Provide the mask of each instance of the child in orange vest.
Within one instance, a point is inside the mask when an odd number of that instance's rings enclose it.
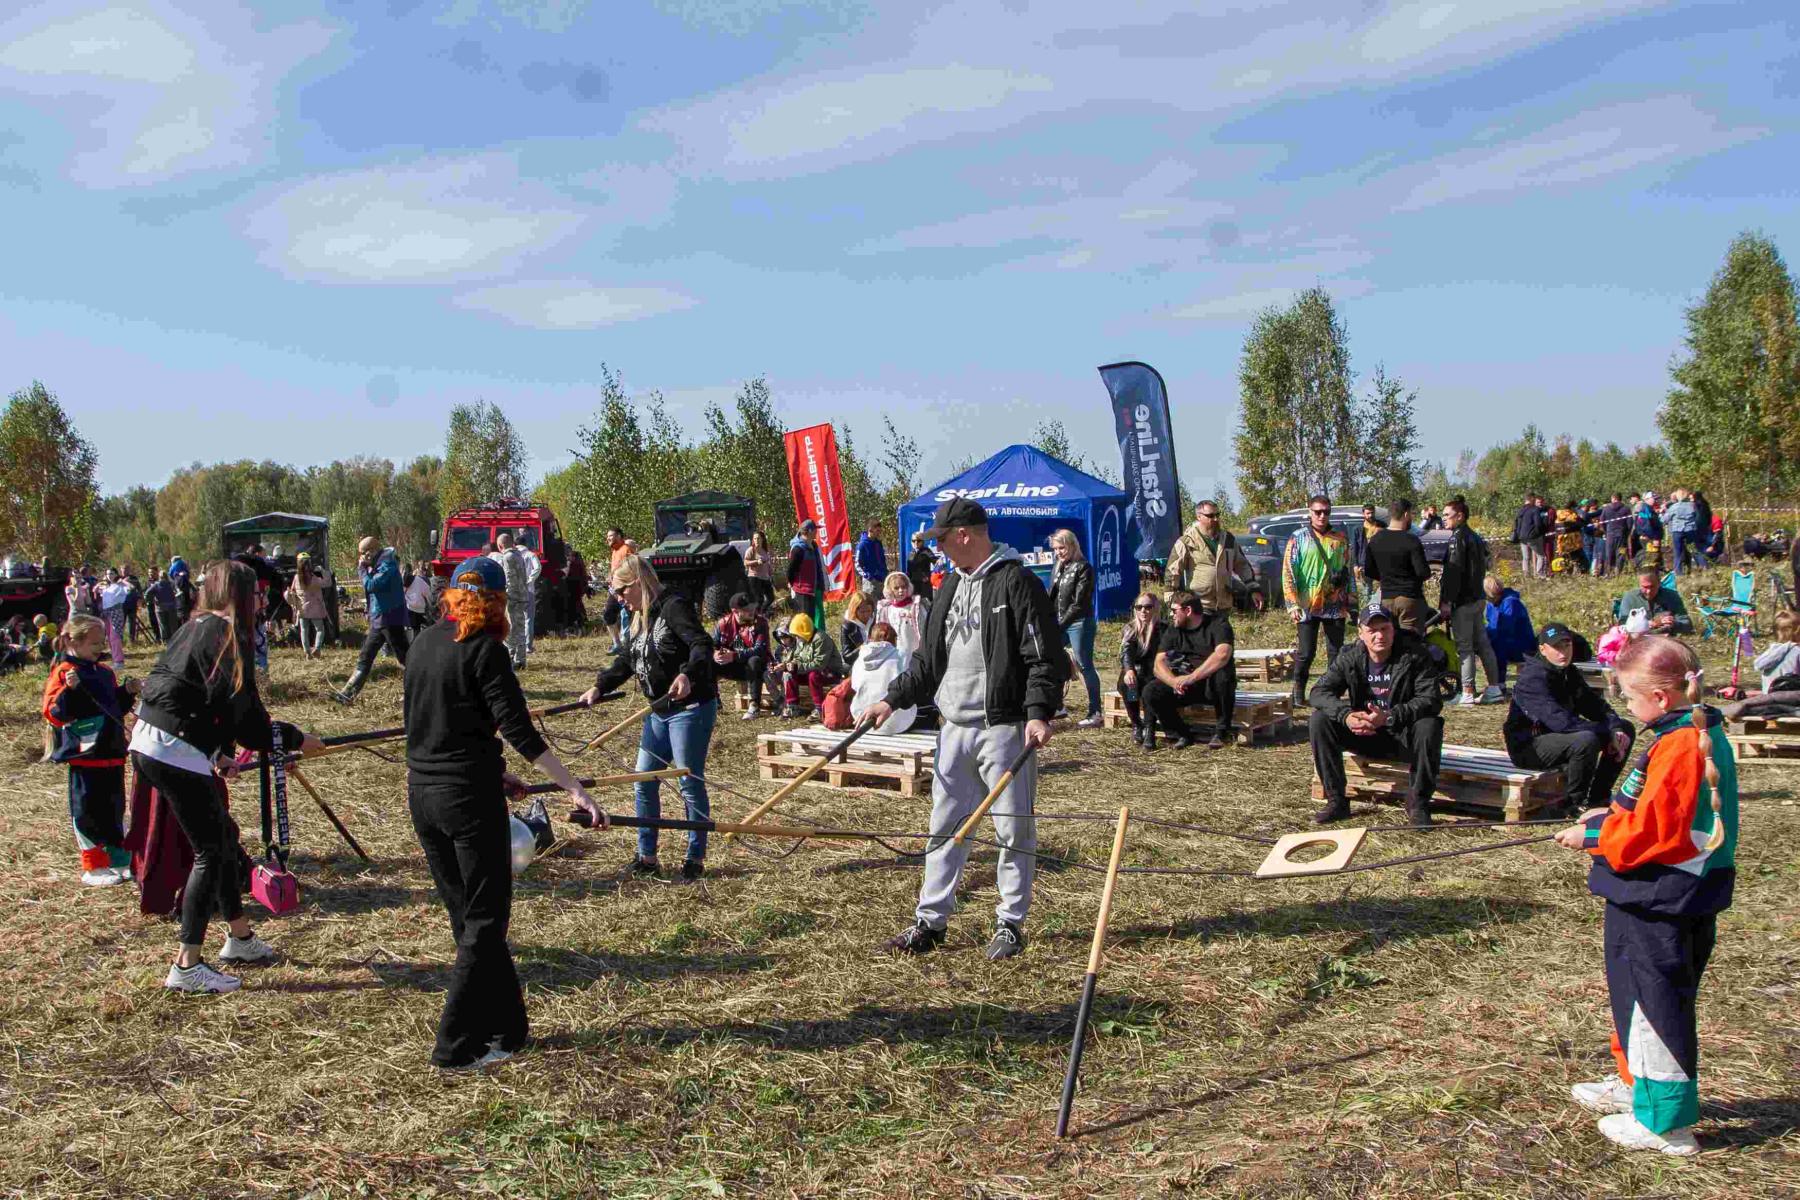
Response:
[[[98,660],[107,650],[107,624],[93,615],[77,614],[68,620],[65,646],[54,662],[44,690],[42,715],[56,733],[52,761],[68,765],[70,813],[83,869],[82,882],[89,886],[111,886],[131,879],[129,855],[124,848],[126,734],[123,715],[134,705],[138,683],[133,679],[121,685],[111,669]]]

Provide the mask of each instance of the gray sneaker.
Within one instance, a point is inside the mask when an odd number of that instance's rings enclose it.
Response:
[[[240,979],[217,971],[202,960],[191,967],[183,968],[172,964],[163,986],[170,990],[191,993],[225,993],[237,990],[241,985]]]
[[[985,956],[988,961],[998,961],[1019,955],[1023,952],[1025,941],[1021,927],[1015,923],[1001,920],[997,925],[995,933],[985,950]]]

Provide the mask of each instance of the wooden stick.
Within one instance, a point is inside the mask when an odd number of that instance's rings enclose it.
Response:
[[[1119,810],[1115,836],[1101,898],[1099,912],[1076,1018],[1076,1025],[1062,1092],[1055,1132],[1057,1138],[1066,1138],[1083,1053],[1086,1029],[1089,1021],[1104,944],[1129,818],[1129,807]]]
[[[804,769],[798,776],[781,787],[774,795],[747,814],[742,824],[753,827],[763,816],[822,770],[835,758],[846,753],[850,746],[874,727],[873,723],[863,723],[843,739],[830,748],[816,761]],[[733,840],[738,830],[727,832],[724,840],[729,845]]]
[[[1028,744],[1013,760],[982,802],[958,830],[952,839],[952,844],[961,845],[982,817],[986,815],[1023,765],[1028,757],[1035,752],[1036,747]]]
[[[294,764],[290,763],[286,767],[287,774],[298,782],[320,808],[340,836],[353,851],[365,862],[372,861],[369,856],[357,842],[331,808],[323,799],[319,793]]]
[[[584,788],[667,779],[676,779],[687,776],[692,772],[683,766],[657,770],[618,774],[576,780]],[[560,785],[553,783],[530,785],[524,789],[522,795],[534,795],[547,794],[563,790]]]
[[[607,819],[614,827],[649,828],[668,831],[696,831],[726,835],[738,834],[786,838],[798,840],[859,841],[872,840],[891,835],[881,832],[823,828],[804,828],[752,823],[666,818],[655,818],[609,814]],[[592,818],[583,810],[575,810],[567,818],[571,823],[592,828]]]
[[[632,723],[641,719],[652,711],[654,702],[632,713],[613,726],[594,737],[578,751],[576,756],[587,753],[599,747]]]

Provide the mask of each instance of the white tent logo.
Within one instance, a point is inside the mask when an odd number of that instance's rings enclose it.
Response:
[[[1107,505],[1096,528],[1094,542],[1097,567],[1115,566],[1120,560],[1120,514],[1116,506]]]

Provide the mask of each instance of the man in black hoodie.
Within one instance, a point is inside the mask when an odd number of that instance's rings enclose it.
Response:
[[[1523,573],[1527,577],[1540,576],[1547,573],[1547,565],[1543,555],[1543,539],[1548,530],[1548,521],[1535,493],[1528,493],[1525,503],[1516,514],[1512,540],[1520,546]]]
[[[1625,767],[1635,732],[1586,681],[1575,663],[1575,638],[1569,627],[1555,621],[1544,626],[1540,636],[1539,654],[1523,661],[1515,685],[1502,736],[1513,764],[1533,770],[1561,769],[1565,782],[1565,809],[1571,816],[1610,803],[1613,786]]]
[[[886,697],[865,712],[864,723],[880,725],[896,710],[935,701],[941,716],[933,779],[932,831],[914,923],[886,945],[894,953],[921,954],[942,944],[969,847],[948,842],[1023,749],[1044,746],[1071,667],[1047,591],[1010,547],[992,543],[983,507],[962,496],[939,505],[933,527],[926,532],[954,567],[934,600],[912,664],[889,686]],[[1024,949],[1022,925],[1031,903],[1036,843],[1034,817],[1036,759],[1029,756],[996,801],[993,820],[1000,851],[996,868],[997,928],[985,952],[989,961],[1012,957]]]
[[[1421,639],[1397,628],[1392,613],[1377,604],[1364,609],[1359,622],[1359,639],[1340,652],[1310,694],[1309,736],[1325,806],[1313,819],[1321,825],[1350,816],[1342,757],[1347,752],[1370,758],[1408,763],[1411,769],[1407,803],[1408,820],[1415,825],[1431,825],[1429,807],[1440,765],[1443,730],[1437,663]]]

